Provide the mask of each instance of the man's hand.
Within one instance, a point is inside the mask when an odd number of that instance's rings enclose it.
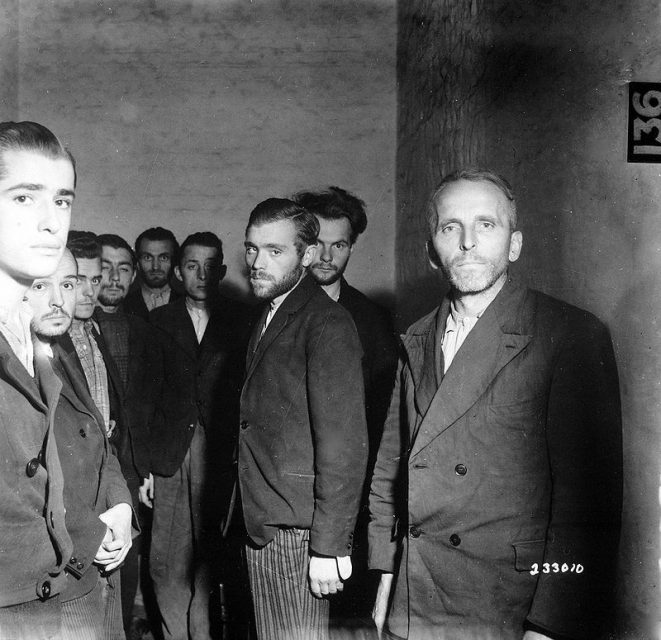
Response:
[[[132,544],[131,532],[132,512],[131,506],[126,503],[120,503],[99,515],[99,519],[106,524],[107,528],[103,541],[97,552],[94,562],[102,567],[106,573],[112,572],[122,563]]]
[[[393,573],[382,573],[373,609],[372,616],[380,639],[385,622],[387,611],[393,576]]]
[[[323,557],[311,556],[309,566],[309,574],[310,590],[315,597],[320,598],[343,590],[343,581],[347,579],[351,576],[352,570],[351,560],[350,556],[338,557]]]
[[[524,633],[523,640],[552,640],[547,636],[534,631],[529,630]]]
[[[144,478],[140,487],[139,488],[139,501],[143,504],[149,508],[153,508],[154,488],[154,482],[153,475],[150,473],[148,478]]]

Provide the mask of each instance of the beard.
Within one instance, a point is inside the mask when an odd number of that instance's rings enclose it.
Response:
[[[486,291],[496,284],[507,271],[509,262],[506,256],[501,260],[495,262],[471,256],[470,259],[463,258],[455,260],[448,264],[442,264],[441,268],[443,273],[453,288],[460,294],[477,294]],[[471,266],[461,266],[462,262],[472,262]]]
[[[309,267],[309,272],[317,283],[323,286],[330,285],[338,281],[343,276],[343,271],[335,266],[323,265],[323,263],[317,262]]]
[[[142,273],[142,278],[145,285],[150,288],[154,289],[158,289],[162,288],[168,284],[169,274],[164,271],[148,271]]]
[[[120,285],[113,289],[106,287],[101,289],[98,296],[98,299],[101,304],[107,306],[117,306],[124,298],[126,294],[126,289]]]
[[[269,274],[258,271],[251,271],[250,278],[250,283],[253,293],[258,299],[270,301],[290,291],[299,281],[303,272],[303,266],[299,263],[296,267],[279,278],[279,279]]]
[[[71,315],[63,311],[58,312],[47,314],[38,319],[33,318],[31,325],[35,335],[39,338],[44,338],[48,339],[60,336],[66,333],[72,321]]]

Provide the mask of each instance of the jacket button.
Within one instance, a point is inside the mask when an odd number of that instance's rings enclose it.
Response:
[[[51,585],[49,581],[44,581],[46,582],[42,583],[41,590],[41,594],[43,598],[47,598],[50,596],[51,590]]]
[[[78,563],[77,563],[76,567],[78,570],[82,570],[84,567],[84,563],[80,562]]]
[[[27,463],[26,468],[26,475],[31,478],[36,474],[40,464],[38,458],[33,458]]]
[[[87,434],[84,428],[81,428],[79,431],[79,435],[84,438],[88,437],[87,436]]]
[[[457,476],[462,476],[466,475],[467,471],[467,467],[463,464],[457,464],[454,470]]]
[[[416,526],[414,524],[412,527],[411,525],[409,532],[411,537],[416,538],[420,537],[422,530]]]
[[[456,547],[460,545],[461,543],[461,538],[456,534],[452,534],[449,539],[451,544]]]
[[[70,559],[69,563],[72,565],[76,565],[77,561],[77,558],[74,556],[73,555]]]
[[[243,420],[242,420],[240,424],[241,429],[247,429],[248,427],[249,426],[247,421]]]

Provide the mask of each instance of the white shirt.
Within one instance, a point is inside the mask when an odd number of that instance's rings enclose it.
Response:
[[[484,311],[480,311],[476,316],[460,316],[455,307],[454,302],[451,302],[450,312],[446,321],[446,327],[442,342],[442,348],[444,360],[444,374],[446,373],[451,363],[468,335],[473,328]]]
[[[198,343],[200,343],[206,330],[209,320],[209,311],[205,308],[199,308],[190,304],[187,297],[185,302],[186,308],[192,321],[195,331]]]

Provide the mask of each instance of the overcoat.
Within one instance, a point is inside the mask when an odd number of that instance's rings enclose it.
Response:
[[[273,539],[279,527],[294,527],[310,530],[309,547],[315,553],[331,556],[350,556],[354,526],[359,507],[367,459],[367,444],[361,363],[362,351],[353,321],[347,311],[327,296],[311,277],[307,276],[286,296],[253,351],[249,346],[246,375],[241,394],[238,474],[245,522],[248,534],[255,544],[263,546]]]
[[[525,623],[549,635],[571,638],[595,638],[610,616],[621,507],[622,452],[618,381],[612,346],[606,327],[590,314],[509,280],[477,321],[445,374],[440,343],[449,311],[449,300],[412,326],[403,338],[404,352],[371,488],[370,567],[396,572],[389,628],[403,638],[521,637]]]

